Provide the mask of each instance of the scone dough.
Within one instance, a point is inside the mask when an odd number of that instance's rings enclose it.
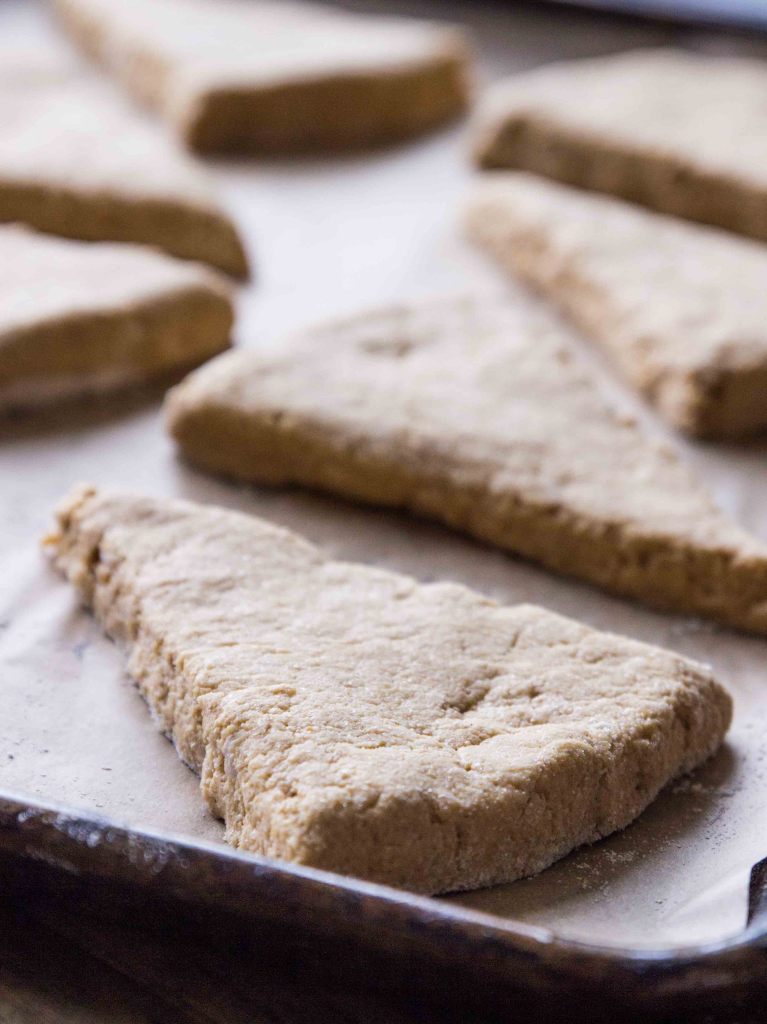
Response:
[[[84,490],[72,494],[60,507],[58,531],[49,541],[55,561],[127,654],[129,669],[162,729],[173,739],[181,757],[202,775],[202,788],[212,812],[225,818],[228,840],[245,850],[424,892],[458,890],[505,882],[540,870],[573,848],[627,825],[671,778],[696,766],[719,746],[730,721],[731,700],[706,669],[666,651],[592,629],[532,606],[504,607],[454,583],[426,584],[372,567],[333,561],[298,536],[254,518],[212,507]]]
[[[14,55],[0,53],[0,221],[19,221],[45,232],[81,239],[146,243],[179,257],[203,261],[236,276],[247,275],[247,261],[237,230],[214,196],[207,172],[109,86],[55,51]]]
[[[242,351],[214,360],[168,394],[168,427],[188,459],[207,470],[259,483],[309,485],[361,500],[414,510],[560,571],[659,607],[702,614],[744,628],[767,633],[767,546],[728,521],[674,453],[607,406],[570,333],[532,298],[511,303],[487,298],[446,300],[366,314],[285,339],[274,355]]]
[[[697,436],[720,438],[754,433],[767,427],[767,248],[731,234],[654,213],[614,199],[574,189],[520,172],[498,172],[483,176],[470,198],[466,220],[469,234],[501,263],[551,300],[587,334],[605,348],[626,377],[652,401],[673,426]]]
[[[669,49],[632,51],[615,56],[557,63],[515,76],[491,88],[479,106],[474,125],[474,147],[477,160],[486,168],[514,168],[532,171],[571,184],[616,195],[667,213],[717,226],[767,241],[767,133],[765,129],[764,97],[767,90],[767,68],[761,60],[711,56]]]
[[[278,153],[317,150],[339,150],[393,142],[428,130],[461,113],[468,100],[468,48],[461,31],[451,26],[411,20],[354,15],[326,5],[297,3],[286,0],[56,0],[55,6],[65,27],[88,54],[105,63],[136,97],[159,110],[188,145],[200,151],[254,151]]]
[[[196,365],[228,347],[233,314],[230,290],[223,278],[207,268],[166,256],[145,247],[112,243],[84,243],[38,234],[20,226],[0,225],[0,413],[39,407],[55,401],[104,394]]]

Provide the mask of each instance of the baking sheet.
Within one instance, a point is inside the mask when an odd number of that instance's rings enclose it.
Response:
[[[533,601],[594,625],[672,648],[713,665],[736,699],[736,717],[726,748],[694,777],[671,786],[636,824],[617,836],[576,853],[534,879],[452,898],[455,902],[552,929],[561,936],[620,946],[673,946],[718,939],[737,932],[744,922],[748,871],[767,851],[767,643],[687,620],[663,617],[554,576],[432,525],[315,496],[237,488],[205,477],[178,463],[163,432],[156,393],[4,425],[0,445],[0,788],[107,814],[129,825],[221,841],[221,827],[204,812],[195,778],[177,759],[169,743],[156,733],[116,651],[40,556],[38,539],[51,522],[51,508],[76,480],[128,487],[156,495],[178,495],[264,515],[301,532],[339,557],[371,562],[427,579],[455,579],[506,602]],[[465,125],[399,150],[348,159],[214,165],[224,200],[238,219],[257,266],[257,280],[240,294],[239,344],[275,345],[282,331],[371,304],[502,284],[490,266],[460,238],[457,213],[472,173],[466,160]],[[430,3],[379,5],[468,20],[478,35],[485,79],[562,54],[572,56],[677,40],[677,33],[489,4]],[[767,539],[767,441],[738,447],[690,445],[673,440],[697,466],[723,505],[747,527]],[[7,0],[0,4],[0,41],[20,46],[40,40],[50,31],[39,7]],[[709,50],[755,49],[756,44],[698,32],[684,37],[686,44]],[[636,410],[634,397],[608,381],[616,400]],[[662,431],[656,420],[644,413],[651,430]]]

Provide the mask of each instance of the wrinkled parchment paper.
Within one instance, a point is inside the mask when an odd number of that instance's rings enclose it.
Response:
[[[747,875],[752,862],[767,855],[767,640],[752,639],[685,619],[663,617],[554,576],[427,523],[303,493],[257,491],[218,483],[180,464],[163,432],[157,392],[4,425],[0,437],[0,789],[99,812],[131,825],[220,842],[221,826],[204,812],[195,777],[178,760],[170,744],[156,732],[113,647],[40,555],[39,538],[50,524],[52,507],[73,482],[85,480],[160,495],[178,495],[264,515],[301,532],[339,557],[379,564],[427,579],[455,579],[506,602],[533,601],[592,624],[675,649],[712,665],[735,696],[737,712],[727,747],[695,776],[672,785],[639,821],[619,835],[576,853],[534,879],[452,898],[469,906],[552,928],[557,934],[602,944],[664,946],[712,940],[736,933],[744,921]],[[371,304],[474,288],[507,287],[483,258],[460,239],[459,202],[470,180],[465,125],[395,151],[346,159],[214,164],[223,199],[238,219],[255,261],[256,281],[241,293],[238,344],[277,345],[281,332]],[[582,55],[679,40],[681,33],[497,4],[425,2],[382,6],[468,21],[477,35],[485,79],[558,56]],[[694,446],[675,439],[729,512],[753,531],[767,538],[767,442],[740,446]],[[52,32],[36,5],[6,0],[0,6],[0,42],[36,45]],[[686,32],[682,42],[710,51],[759,50],[754,42]],[[636,411],[638,403],[625,389],[608,381],[617,401]],[[663,432],[656,420],[644,410],[650,429]]]

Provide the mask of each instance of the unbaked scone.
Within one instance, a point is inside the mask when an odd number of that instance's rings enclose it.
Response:
[[[674,426],[694,435],[716,438],[749,434],[767,428],[767,247],[718,230],[660,215],[612,198],[578,190],[521,172],[499,172],[482,176],[469,201],[466,222],[468,233],[503,265],[554,302],[575,323],[606,349],[624,375],[650,399]]]
[[[167,415],[171,433],[188,459],[209,471],[260,483],[310,485],[353,498],[416,511],[562,572],[659,607],[707,616],[743,628],[767,633],[767,546],[728,521],[674,453],[606,405],[591,369],[586,366],[568,331],[532,298],[511,303],[486,298],[449,300],[367,314],[286,339],[273,355],[242,351],[221,357],[190,376],[169,393]]]
[[[151,244],[175,256],[203,261],[238,277],[247,274],[247,261],[236,227],[215,198],[206,172],[156,125],[131,108],[112,88],[55,51],[14,55],[0,51],[0,221],[20,221],[42,231],[74,238]]]
[[[229,288],[222,277],[207,268],[158,253],[146,247],[112,243],[87,243],[42,235],[15,224],[0,226],[0,413],[43,406],[58,400],[104,394],[196,365],[228,347],[234,313]]]
[[[558,63],[519,74],[491,88],[479,106],[475,121],[474,147],[477,160],[485,167],[526,169],[581,187],[613,194],[664,212],[732,230],[762,240],[767,240],[767,136],[764,97],[767,92],[767,66],[760,60],[704,55],[669,49],[632,51],[615,56]]]
[[[456,28],[428,22],[356,15],[326,6],[277,0],[54,0],[63,23],[85,51],[108,66],[135,96],[158,110],[190,147],[203,151],[258,151],[275,153],[352,148],[393,142],[429,130],[462,112],[468,100],[468,52],[463,34]]]
[[[252,517],[208,506],[85,490],[75,491],[59,508],[57,533],[48,539],[54,560],[128,657],[128,666],[161,729],[173,739],[180,756],[202,775],[202,790],[213,813],[224,818],[229,842],[253,852],[429,893],[492,885],[539,871],[580,844],[593,841],[633,821],[667,781],[701,763],[719,746],[730,722],[731,700],[706,669],[669,652],[593,629],[532,606],[505,607],[453,583],[420,584],[408,576],[330,559],[297,535]]]

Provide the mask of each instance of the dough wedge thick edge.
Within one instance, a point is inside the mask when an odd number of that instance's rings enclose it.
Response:
[[[202,788],[211,810],[226,819],[228,841],[253,852],[428,893],[488,886],[540,871],[579,844],[591,842],[631,822],[669,780],[703,762],[720,745],[731,718],[731,699],[705,668],[664,650],[595,630],[532,606],[504,607],[456,584],[428,584],[370,567],[332,561],[295,534],[243,514],[177,501],[160,501],[78,487],[59,507],[57,531],[46,540],[54,561],[128,656],[128,667],[157,720],[189,764],[202,773]]]
[[[476,163],[487,169],[523,169],[586,189],[605,192],[662,212],[767,241],[767,177],[763,172],[765,148],[744,145],[764,137],[762,104],[767,78],[763,62],[749,58],[698,54],[670,48],[631,50],[613,55],[562,61],[523,72],[489,88],[474,113],[472,147]],[[605,119],[603,98],[608,96],[612,113]],[[722,117],[721,102],[729,103],[730,117]],[[694,121],[701,129],[689,136],[686,128]],[[651,90],[653,94],[648,103],[642,98]],[[707,109],[714,115],[707,124]]]
[[[517,301],[448,299],[380,310],[321,325],[284,340],[281,348],[268,356],[242,350],[216,359],[167,393],[167,427],[188,461],[211,473],[260,484],[309,486],[359,501],[413,511],[559,572],[657,608],[705,617],[744,630],[767,634],[767,544],[743,530],[717,508],[708,492],[676,455],[606,403],[595,375],[578,354],[572,334],[532,300],[520,295]]]
[[[206,266],[185,262],[144,247],[117,243],[86,243],[43,235],[18,226],[0,225],[0,268],[6,272],[0,282],[0,415],[37,410],[63,402],[105,397],[130,388],[163,380],[177,381],[182,374],[229,347],[234,311],[229,281]],[[17,292],[21,291],[32,315],[20,315]],[[56,281],[55,301],[49,294],[50,280]],[[11,289],[11,312],[2,306]]]

